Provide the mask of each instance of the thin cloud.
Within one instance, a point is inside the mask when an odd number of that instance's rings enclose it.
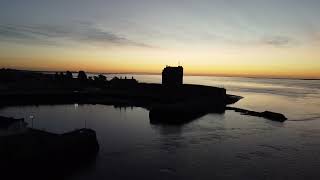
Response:
[[[306,38],[309,42],[310,44],[315,45],[319,45],[320,43],[320,29],[316,26],[315,25],[310,23],[310,24],[305,25],[304,27],[304,31],[303,31]]]
[[[270,37],[266,37],[262,38],[261,43],[267,45],[278,47],[282,47],[292,45],[297,43],[298,42],[294,39],[286,36],[268,36]]]
[[[10,41],[14,41],[38,43],[51,45],[56,44],[63,44],[62,39],[78,43],[82,43],[94,45],[106,45],[129,46],[146,47],[151,48],[152,46],[144,43],[135,41],[123,36],[118,35],[112,32],[107,31],[103,29],[95,27],[93,24],[83,23],[77,23],[79,24],[65,25],[45,25],[41,24],[25,25],[0,24],[0,39]]]

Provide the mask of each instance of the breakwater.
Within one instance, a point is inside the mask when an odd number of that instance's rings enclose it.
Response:
[[[234,110],[235,112],[239,112],[243,115],[247,115],[251,116],[260,117],[274,121],[283,122],[288,119],[283,115],[283,114],[275,112],[268,111],[258,112],[250,110],[242,109],[243,108],[230,107],[226,107],[227,110]]]

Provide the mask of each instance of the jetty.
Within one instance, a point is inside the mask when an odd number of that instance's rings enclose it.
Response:
[[[284,114],[268,111],[258,112],[250,110],[242,109],[243,108],[230,107],[226,107],[227,110],[234,110],[235,112],[239,112],[243,115],[247,115],[251,116],[260,117],[274,121],[283,122],[288,119],[283,115]]]

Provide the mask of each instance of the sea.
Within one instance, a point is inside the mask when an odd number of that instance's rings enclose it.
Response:
[[[84,104],[24,106],[5,107],[0,109],[0,115],[18,118],[25,118],[29,126],[56,133],[62,133],[81,128],[90,128],[96,131],[100,149],[95,161],[87,167],[75,172],[70,173],[66,178],[71,180],[130,179],[147,179],[160,180],[167,179],[184,180],[193,179],[197,180],[228,179],[242,179],[251,180],[264,179],[281,180],[286,179],[290,180],[301,179],[316,180],[320,179],[320,80],[276,79],[232,77],[194,76],[184,76],[184,84],[199,84],[226,88],[228,94],[238,95],[244,98],[231,106],[257,111],[263,111],[268,110],[284,114],[289,119],[282,123],[268,120],[263,118],[248,116],[232,111],[227,111],[223,114],[208,114],[183,125],[155,125],[150,123],[148,110],[140,107],[117,107],[105,105],[90,105]],[[153,83],[161,83],[161,75],[106,74],[108,80],[115,76],[129,78],[133,77],[140,82]]]

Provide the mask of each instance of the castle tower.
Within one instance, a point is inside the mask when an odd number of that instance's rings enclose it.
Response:
[[[167,66],[163,69],[162,74],[162,85],[163,85],[167,87],[178,87],[182,85],[183,83],[183,68],[182,66],[174,67]]]

